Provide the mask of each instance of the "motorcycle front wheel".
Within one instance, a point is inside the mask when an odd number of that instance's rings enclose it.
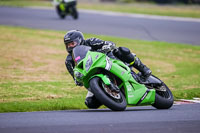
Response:
[[[98,77],[95,77],[90,80],[90,88],[91,90],[94,94],[97,99],[103,104],[107,107],[114,111],[124,111],[126,109],[127,103],[125,97],[122,93],[121,90],[119,93],[113,92],[110,90],[109,86],[105,85],[102,80]]]
[[[57,6],[56,9],[56,11],[58,15],[61,19],[64,19],[66,17],[66,13],[61,10],[59,6]]]

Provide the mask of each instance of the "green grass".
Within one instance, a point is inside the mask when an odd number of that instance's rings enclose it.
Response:
[[[127,4],[123,3],[102,3],[90,2],[90,3],[83,1],[78,1],[78,9],[83,9],[102,10],[127,13],[148,14],[153,15],[169,16],[188,17],[196,18],[200,18],[200,6],[198,5],[158,5],[151,3],[131,3]],[[52,1],[42,0],[0,0],[0,6],[16,6],[20,7],[33,6],[41,6],[52,7],[53,9]]]
[[[83,102],[85,98],[87,92],[83,89],[76,89],[76,87],[70,83],[67,82],[51,81],[47,82],[21,82],[23,83],[16,82],[14,83],[10,82],[6,83],[1,83],[0,87],[2,91],[1,90],[1,95],[0,112],[15,112],[34,111],[39,111],[56,110],[77,109],[85,109],[86,107]],[[2,101],[2,99],[4,100],[6,101]]]
[[[64,62],[67,54],[63,42],[63,37],[66,32],[59,31],[41,30],[17,27],[4,26],[0,26],[1,35],[0,38],[0,112],[34,111],[73,109],[85,109],[84,101],[87,91],[84,87],[75,86],[72,78],[66,70]],[[154,41],[152,42],[105,36],[88,34],[84,34],[85,38],[96,37],[101,39],[115,42],[117,46],[124,46],[130,48],[143,62],[145,64],[150,67],[154,74],[163,80],[173,92],[175,99],[185,98],[190,99],[194,97],[200,97],[200,47],[182,44],[175,44]]]

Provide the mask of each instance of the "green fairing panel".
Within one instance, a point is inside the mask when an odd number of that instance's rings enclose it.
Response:
[[[93,76],[96,72],[97,74],[98,69],[101,68],[105,68],[106,64],[106,63],[105,59],[106,55],[98,52],[93,52],[89,51],[86,56],[86,58],[81,61],[77,66],[78,67],[75,67],[74,71],[78,71],[82,73],[84,76],[83,82],[85,87],[88,88],[89,88],[89,82],[92,77],[91,76],[95,77]],[[87,72],[86,69],[86,63],[88,59],[89,56],[93,57],[92,58],[92,64],[89,70]]]
[[[142,97],[140,96],[142,96],[146,93],[147,89],[144,85],[140,84],[133,84],[132,82],[132,86],[130,82],[126,82],[124,86],[125,90],[126,97],[127,103],[128,104],[132,105],[136,105],[140,100]],[[150,91],[144,99],[139,105],[151,104],[154,103],[155,99],[155,90],[151,89],[153,90],[150,90]]]
[[[62,11],[65,11],[65,4],[64,3],[60,3],[60,5],[59,6]]]
[[[89,79],[92,79],[94,77],[100,77],[102,80],[106,85],[110,85],[111,81],[110,80],[106,75],[101,74],[97,74],[93,76]]]
[[[146,97],[139,105],[147,105],[151,104],[152,105],[155,101],[155,93],[156,93],[154,89],[153,90],[152,88]]]
[[[111,59],[112,63],[112,66],[110,72],[113,73],[118,77],[124,82],[128,81],[132,76],[131,73],[130,68],[123,63],[123,62],[116,60]]]
[[[120,61],[116,60],[113,60],[113,64],[111,69],[110,71],[116,75],[118,77],[124,82],[124,86],[125,92],[127,103],[132,105],[136,105],[141,98],[141,96],[142,96],[146,93],[147,89],[144,84],[140,84],[132,77],[130,68]],[[150,92],[148,94],[140,104],[141,105],[146,104],[150,104],[154,103],[155,99],[155,90],[150,90]]]

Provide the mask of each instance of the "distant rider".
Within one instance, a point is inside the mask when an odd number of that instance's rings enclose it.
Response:
[[[146,80],[151,74],[151,70],[143,64],[140,60],[135,54],[131,53],[129,49],[124,47],[122,47],[116,48],[114,43],[110,41],[104,41],[97,38],[92,38],[85,40],[83,35],[82,32],[81,32],[77,30],[72,30],[68,32],[67,32],[64,37],[64,44],[65,44],[68,55],[65,62],[66,67],[69,72],[75,81],[76,85],[82,86],[83,85],[75,80],[74,75],[73,69],[75,66],[72,57],[72,52],[73,48],[79,45],[83,45],[90,46],[92,50],[93,51],[104,50],[102,51],[111,52],[110,57],[113,58],[113,55],[122,61],[129,64],[131,66],[132,66],[142,73],[142,75]],[[86,104],[88,108],[97,108],[102,105],[101,104],[95,97],[92,92],[88,91],[88,93],[86,97],[85,104]]]
[[[55,5],[56,9],[56,10],[58,14],[62,19],[65,18],[67,12],[68,13],[73,14],[72,17],[73,15],[74,19],[77,19],[78,17],[78,13],[76,8],[77,2],[76,0],[53,0],[53,4]],[[64,13],[63,11],[64,9]]]

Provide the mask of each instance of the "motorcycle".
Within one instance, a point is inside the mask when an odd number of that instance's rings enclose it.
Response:
[[[53,4],[55,5],[56,11],[58,15],[61,19],[64,19],[67,15],[71,15],[74,19],[78,19],[78,12],[76,8],[76,4],[77,4],[76,0],[54,0]]]
[[[139,80],[142,74],[138,73],[136,74],[131,68],[120,60],[111,58],[107,56],[108,54],[101,52],[91,51],[90,47],[82,45],[74,47],[72,54],[73,60],[75,64],[74,75],[77,81],[83,84],[85,88],[92,92],[99,101],[104,105],[110,109],[114,111],[121,111],[125,110],[127,105],[139,106],[144,105],[151,105],[158,109],[169,109],[173,104],[173,97],[172,93],[165,83],[155,76],[151,75],[144,83],[142,80]]]

